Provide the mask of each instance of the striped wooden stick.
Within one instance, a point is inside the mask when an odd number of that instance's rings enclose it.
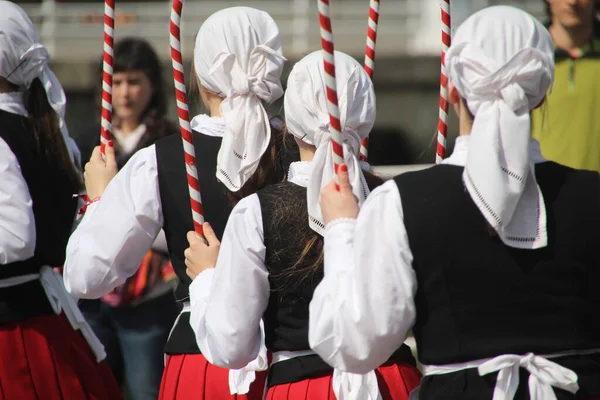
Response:
[[[320,22],[320,27],[322,51],[324,64],[326,90],[327,96],[327,105],[330,118],[330,131],[332,139],[333,156],[336,188],[339,190],[339,177],[338,175],[340,166],[344,165],[343,148],[343,138],[341,132],[340,111],[339,111],[335,68],[334,45],[330,14],[330,9],[329,0],[318,0],[318,6]]]
[[[103,63],[102,88],[101,134],[100,142],[101,152],[104,157],[105,151],[105,147],[111,138],[112,124],[112,94],[113,72],[114,23],[115,9],[115,0],[105,0],[104,15],[104,28]]]
[[[183,0],[173,0],[170,21],[170,38],[171,54],[174,78],[178,114],[181,133],[182,137],[188,184],[192,214],[195,233],[204,238],[203,231],[204,216],[200,192],[200,188],[196,165],[195,150],[190,122],[189,110],[185,83],[184,70],[181,49],[180,32],[181,14],[183,6]]]
[[[375,53],[377,36],[378,22],[379,18],[380,0],[370,0],[370,6],[368,24],[367,40],[365,56],[365,67],[366,71],[370,78],[373,78],[375,66]]]
[[[439,113],[436,158],[436,164],[439,164],[445,157],[447,138],[447,123],[449,106],[448,97],[448,82],[447,71],[445,61],[445,56],[451,43],[451,28],[450,5],[450,0],[441,0],[441,14],[442,36],[441,66],[440,85]]]
[[[373,80],[375,64],[375,53],[377,36],[377,32],[379,16],[380,0],[370,0],[370,4],[368,24],[367,40],[364,66],[367,73],[372,80]],[[366,137],[361,144],[359,159],[366,162],[368,158],[368,145],[369,137]]]

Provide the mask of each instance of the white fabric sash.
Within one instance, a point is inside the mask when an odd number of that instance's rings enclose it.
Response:
[[[553,387],[559,388],[574,394],[579,390],[577,373],[549,360],[555,358],[578,355],[586,355],[600,353],[600,349],[591,349],[589,350],[576,350],[546,355],[537,355],[530,353],[523,355],[506,354],[491,358],[440,366],[430,365],[423,365],[423,376],[447,374],[473,368],[477,368],[480,376],[484,376],[498,371],[493,400],[513,400],[519,385],[519,368],[526,368],[530,375],[528,385],[531,400],[557,400]]]
[[[77,306],[76,301],[66,290],[64,286],[63,279],[55,270],[48,266],[41,267],[40,274],[31,274],[4,279],[0,281],[0,288],[10,287],[15,286],[39,279],[43,288],[46,293],[48,300],[52,308],[57,315],[64,313],[73,329],[80,331],[87,342],[90,346],[96,357],[97,363],[106,358],[106,353],[103,346],[81,313]]]

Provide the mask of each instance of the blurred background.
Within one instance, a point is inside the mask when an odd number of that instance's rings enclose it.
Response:
[[[375,78],[378,112],[375,129],[371,136],[369,158],[373,165],[433,163],[438,109],[441,32],[439,0],[382,0],[377,43]],[[68,99],[67,118],[72,136],[99,119],[99,106],[100,63],[103,47],[103,0],[28,0],[16,2],[27,11],[40,33],[42,43],[48,47],[53,57],[52,67],[64,86]],[[183,7],[182,42],[188,87],[190,82],[191,60],[195,36],[202,21],[214,11],[228,6],[243,5],[259,8],[270,13],[277,22],[284,38],[284,51],[291,64],[306,54],[320,48],[317,3],[313,0],[264,0],[260,1],[188,0]],[[128,36],[140,36],[150,41],[163,61],[169,94],[169,116],[176,120],[171,69],[168,26],[170,13],[170,2],[162,0],[148,1],[116,1],[115,40]],[[363,62],[367,28],[368,0],[338,0],[332,3],[333,28],[337,50],[343,51]],[[510,4],[526,10],[542,20],[546,20],[546,3],[542,0],[453,0],[451,9],[453,30],[470,14],[484,7],[496,4]],[[451,112],[448,148],[452,149],[457,126]],[[189,99],[193,104],[192,115],[200,111],[197,99]],[[280,103],[274,105],[274,111],[278,111],[281,107]]]

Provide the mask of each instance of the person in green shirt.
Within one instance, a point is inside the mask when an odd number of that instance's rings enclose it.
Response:
[[[540,141],[543,156],[548,159],[573,168],[600,171],[600,31],[595,15],[596,4],[594,0],[546,0],[551,20],[548,28],[556,47],[555,58],[556,64],[554,85],[548,95],[547,104],[533,113],[532,130],[534,137]]]

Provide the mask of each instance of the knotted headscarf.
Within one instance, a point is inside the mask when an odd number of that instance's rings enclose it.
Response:
[[[0,76],[22,89],[28,89],[35,78],[39,78],[45,89],[49,103],[58,115],[61,132],[72,161],[78,166],[80,154],[76,146],[72,146],[72,140],[69,135],[65,121],[66,103],[66,97],[62,86],[48,65],[50,56],[47,50],[40,42],[38,34],[24,10],[14,3],[7,1],[0,1]]]
[[[287,129],[297,138],[317,148],[312,164],[312,170],[307,189],[309,224],[312,229],[323,236],[325,228],[319,202],[320,190],[334,178],[334,168],[330,129],[330,122],[327,104],[323,60],[321,51],[316,51],[305,57],[295,65],[289,76],[284,102]],[[344,161],[348,168],[349,178],[355,195],[361,205],[370,193],[358,160],[361,141],[368,136],[374,124],[376,114],[375,97],[372,82],[360,64],[350,56],[336,51],[335,58],[338,99],[342,132],[344,139]]]
[[[270,104],[282,96],[283,91],[280,79],[285,61],[282,52],[282,42],[277,25],[268,13],[247,7],[235,7],[222,10],[212,15],[204,22],[197,35],[194,56],[195,71],[203,87],[225,98],[220,107],[226,130],[217,160],[217,178],[231,191],[238,191],[257,169],[260,159],[269,145],[271,133],[268,115],[262,103]]]
[[[538,248],[547,246],[546,211],[542,194],[537,184],[532,161],[529,155],[530,125],[530,111],[541,103],[554,79],[553,42],[548,30],[532,16],[516,8],[505,6],[487,8],[472,15],[458,29],[446,57],[450,80],[456,87],[474,117],[466,166],[462,177],[469,194],[487,221],[495,230],[506,245],[517,248]]]

